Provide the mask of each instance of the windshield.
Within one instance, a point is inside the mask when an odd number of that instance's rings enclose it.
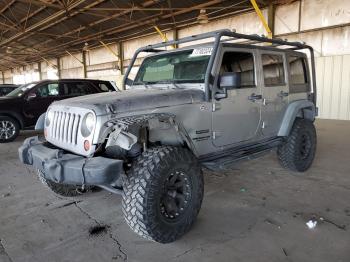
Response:
[[[212,47],[207,47],[205,48],[201,48],[182,51],[152,56],[145,59],[140,68],[132,85],[148,84],[177,83],[204,83],[207,66],[210,58]]]
[[[30,89],[36,85],[35,83],[28,83],[30,84],[26,84],[22,85],[14,90],[5,96],[10,97],[21,97],[26,91]]]

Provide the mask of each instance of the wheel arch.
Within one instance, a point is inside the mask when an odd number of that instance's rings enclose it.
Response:
[[[293,126],[294,122],[296,118],[300,118],[307,119],[313,122],[315,120],[316,114],[316,108],[313,102],[306,100],[299,100],[293,102],[289,104],[283,118],[278,134],[278,136],[288,136]]]
[[[19,123],[20,127],[20,129],[23,129],[24,127],[24,122],[22,116],[19,115],[19,114],[12,112],[4,111],[0,111],[0,116],[5,116],[10,117],[14,119]]]
[[[184,146],[194,153],[195,148],[186,130],[180,122],[176,121],[176,116],[171,114],[162,113],[160,114],[147,114],[139,116],[130,117],[123,119],[118,119],[117,121],[113,121],[113,126],[110,126],[110,129],[104,133],[103,137],[109,140],[114,129],[124,129],[127,135],[130,131],[133,136],[138,137],[138,141],[143,140],[141,141],[147,140],[147,142],[158,143],[158,142],[163,146]],[[145,132],[140,132],[143,127],[147,127],[147,137],[143,137]],[[139,131],[136,133],[132,134],[134,127]]]
[[[167,146],[187,146],[192,152],[194,147],[192,145],[191,140],[187,132],[183,126],[180,122],[176,121],[176,117],[169,115],[162,118],[154,118],[149,121],[150,126],[149,139],[152,143],[158,141],[162,143],[162,145]],[[167,123],[164,125],[164,121]]]

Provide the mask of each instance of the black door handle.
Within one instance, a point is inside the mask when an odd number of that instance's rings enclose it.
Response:
[[[258,95],[254,93],[252,94],[248,97],[248,100],[253,101],[253,102],[257,100],[261,100],[262,99],[262,95]]]

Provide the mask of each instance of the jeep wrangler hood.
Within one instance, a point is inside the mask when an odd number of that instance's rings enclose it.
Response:
[[[94,110],[97,115],[103,115],[109,112],[115,113],[117,114],[135,111],[140,111],[149,109],[188,104],[204,101],[204,92],[196,89],[136,89],[132,90],[127,90],[118,92],[102,93],[78,97],[56,102],[53,104],[68,106],[85,108]]]

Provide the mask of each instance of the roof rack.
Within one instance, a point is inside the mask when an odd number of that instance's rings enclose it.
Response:
[[[243,39],[248,40],[243,43],[246,44],[251,44],[253,45],[263,43],[270,43],[272,47],[287,46],[283,49],[296,50],[300,50],[305,49],[309,50],[310,54],[311,62],[313,100],[316,104],[316,86],[315,67],[315,63],[314,52],[312,47],[301,42],[291,42],[277,38],[273,38],[271,39],[264,36],[243,34],[232,31],[228,29],[222,29],[224,30],[219,30],[186,37],[177,40],[173,40],[145,46],[137,49],[130,63],[125,75],[123,82],[124,87],[128,80],[128,76],[134,63],[139,53],[144,52],[159,52],[160,50],[156,48],[158,48],[181,44],[200,40],[210,38],[214,38],[215,40],[213,45],[213,49],[212,54],[216,54],[217,51],[221,42],[225,41],[229,41],[237,39]],[[205,78],[206,101],[209,101],[209,96],[211,73],[214,64],[215,56],[211,55],[208,65]],[[222,40],[221,37],[229,37],[229,39]]]

